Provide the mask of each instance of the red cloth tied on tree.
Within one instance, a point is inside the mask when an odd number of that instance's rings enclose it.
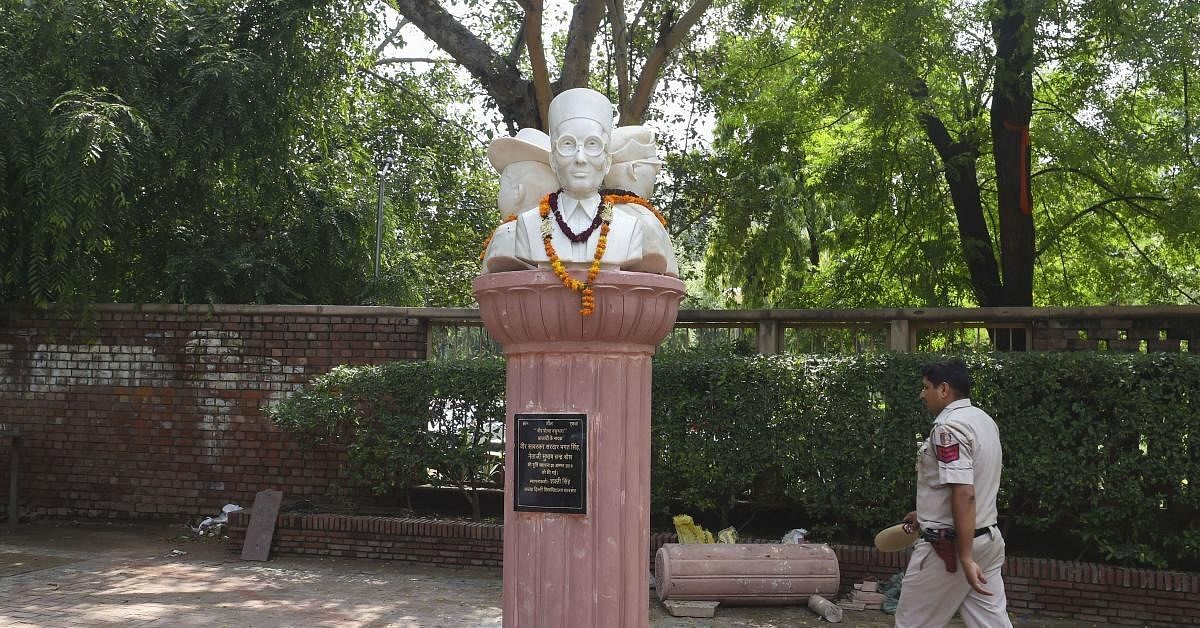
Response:
[[[1021,161],[1020,178],[1020,198],[1019,205],[1021,212],[1025,215],[1031,215],[1031,195],[1029,187],[1029,173],[1027,165],[1029,158],[1030,144],[1029,125],[1018,125],[1005,120],[1003,124],[1006,130],[1020,133],[1020,152],[1019,157]]]

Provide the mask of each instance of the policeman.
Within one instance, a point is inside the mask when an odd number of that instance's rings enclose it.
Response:
[[[924,628],[945,626],[957,611],[968,627],[1011,628],[1001,573],[1005,558],[1005,544],[998,528],[996,502],[1002,467],[1002,448],[995,420],[970,402],[971,378],[964,363],[958,360],[930,363],[921,369],[923,387],[920,397],[935,420],[929,436],[918,449],[916,509],[904,518],[906,526],[919,526],[922,534],[908,563],[895,620],[896,628]]]

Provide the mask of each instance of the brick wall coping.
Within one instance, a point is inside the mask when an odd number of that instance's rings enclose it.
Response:
[[[329,305],[256,305],[222,304],[103,303],[93,305],[95,312],[114,313],[175,314],[186,315],[206,314],[219,315],[291,315],[314,316],[368,316],[414,318],[447,321],[477,321],[479,317],[478,309],[466,308],[449,308]],[[30,311],[30,307],[11,305],[2,305],[0,311]]]
[[[942,308],[811,309],[706,309],[680,310],[678,320],[682,323],[725,323],[771,321],[788,322],[885,322],[895,320],[935,322],[1027,321],[1032,320],[1113,318],[1118,319],[1179,318],[1200,318],[1200,305],[1149,305],[1142,306]],[[115,303],[93,305],[97,312],[122,313],[138,313],[254,315],[359,316],[404,317],[446,322],[479,323],[480,317],[478,308],[449,308],[327,305],[279,305]],[[23,306],[0,306],[0,310],[23,310]]]
[[[1157,306],[1038,307],[921,308],[833,309],[700,310],[680,310],[680,322],[694,322],[709,321],[718,322],[799,321],[886,322],[894,320],[908,320],[916,322],[978,322],[982,321],[1013,322],[1059,319],[1095,319],[1106,318],[1129,319],[1166,318],[1200,318],[1200,305],[1163,305]]]
[[[1075,583],[1116,586],[1127,588],[1200,594],[1200,573],[1121,567],[1101,564],[1036,558],[1008,557],[1004,571],[1006,577],[1028,577]],[[488,539],[499,541],[503,538],[503,524],[420,518],[319,514],[280,513],[276,527],[289,529],[322,530],[451,538]],[[905,553],[881,553],[871,546],[831,545],[844,560],[856,563],[903,566],[907,557]],[[230,514],[230,527],[243,529],[249,522],[248,510]],[[670,533],[652,533],[652,548],[675,540],[675,535]],[[744,539],[739,542],[766,543],[775,541],[760,539]]]
[[[427,518],[295,513],[279,513],[276,528],[295,530],[319,530],[459,539],[477,539],[501,541],[503,537],[503,526],[499,524]],[[250,509],[230,513],[228,525],[232,528],[246,528],[250,519]]]

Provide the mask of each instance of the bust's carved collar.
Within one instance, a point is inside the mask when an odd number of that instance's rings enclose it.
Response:
[[[565,192],[561,192],[558,198],[558,207],[564,219],[569,220],[574,216],[577,211],[582,211],[586,215],[588,220],[594,219],[599,207],[601,200],[599,193],[594,193],[583,199],[577,199]]]

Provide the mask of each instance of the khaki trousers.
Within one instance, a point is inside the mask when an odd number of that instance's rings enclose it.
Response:
[[[987,581],[982,587],[991,592],[991,596],[981,595],[970,587],[961,567],[954,573],[947,572],[943,561],[935,553],[931,544],[922,540],[918,541],[910,560],[902,583],[901,596],[895,619],[895,628],[942,628],[959,611],[967,628],[1012,628],[1006,611],[1007,603],[1001,572],[1005,557],[1005,545],[998,529],[993,526],[987,534],[974,538],[973,557],[982,570]]]

